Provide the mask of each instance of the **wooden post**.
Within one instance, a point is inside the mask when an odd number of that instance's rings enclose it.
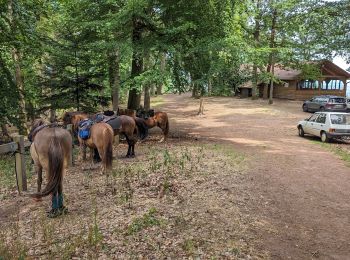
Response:
[[[25,150],[24,145],[24,137],[20,135],[16,136],[14,136],[14,140],[18,145],[18,149],[15,156],[16,164],[16,174],[17,180],[18,188],[18,192],[27,191],[27,178],[26,173],[25,158],[24,154]]]
[[[198,113],[198,115],[204,115],[204,100],[202,96],[200,99],[200,105]]]
[[[74,136],[73,131],[72,124],[68,124],[66,128],[68,132],[69,131],[70,132],[72,139],[72,145],[71,160],[70,165],[74,166]]]

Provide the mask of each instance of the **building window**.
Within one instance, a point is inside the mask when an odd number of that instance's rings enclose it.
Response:
[[[343,90],[344,88],[344,82],[340,80],[334,80],[328,79],[330,80],[324,80],[322,83],[322,89],[325,90]]]
[[[308,89],[317,89],[319,88],[319,84],[318,81],[312,80],[303,80],[299,82],[298,83],[297,87],[299,90]]]

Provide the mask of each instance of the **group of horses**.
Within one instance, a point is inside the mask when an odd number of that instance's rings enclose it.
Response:
[[[33,160],[35,170],[38,175],[37,184],[38,184],[37,193],[31,195],[37,199],[52,194],[52,209],[47,216],[55,217],[64,213],[66,209],[63,205],[62,182],[64,172],[71,163],[71,159],[73,142],[71,133],[67,130],[63,128],[71,124],[74,135],[78,138],[79,144],[79,156],[78,160],[86,160],[86,147],[90,148],[90,159],[92,164],[96,157],[102,161],[101,166],[101,173],[108,174],[112,167],[113,153],[113,143],[116,135],[124,135],[128,145],[128,149],[126,157],[135,157],[135,145],[138,140],[143,141],[148,135],[148,129],[158,126],[163,131],[163,137],[161,141],[166,141],[169,131],[169,122],[167,113],[163,112],[157,112],[153,115],[148,117],[137,117],[135,111],[126,109],[118,109],[117,113],[109,111],[104,113],[99,113],[90,115],[84,112],[67,112],[62,116],[63,127],[56,123],[46,124],[44,120],[38,119],[33,122],[28,138],[32,143],[30,150],[31,156]],[[85,120],[90,120],[89,136],[83,139],[79,134],[79,127]],[[42,176],[43,169],[46,173],[48,182],[46,187],[41,192]]]

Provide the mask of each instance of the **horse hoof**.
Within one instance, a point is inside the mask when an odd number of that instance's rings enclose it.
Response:
[[[135,158],[135,154],[133,154],[129,157],[134,158]]]
[[[126,158],[130,158],[132,156],[128,154],[127,153]]]

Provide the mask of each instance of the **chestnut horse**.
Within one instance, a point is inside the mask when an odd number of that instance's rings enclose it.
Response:
[[[143,121],[146,126],[150,129],[156,126],[160,128],[161,129],[163,133],[163,138],[158,142],[161,142],[166,141],[169,131],[169,125],[168,116],[166,112],[156,112],[153,116],[146,119],[139,118],[138,122],[142,121],[141,122]]]
[[[113,134],[113,130],[110,125],[103,122],[99,122],[101,123],[96,123],[91,126],[90,131],[90,136],[84,141],[78,134],[78,138],[80,146],[80,150],[79,157],[85,159],[86,157],[86,147],[90,147],[90,159],[93,164],[93,151],[96,150],[102,160],[102,164],[101,173],[104,173],[108,175],[108,170],[112,169],[113,151],[113,140],[114,142]],[[72,121],[76,124],[77,129],[80,121],[84,119],[81,115],[73,115]]]
[[[38,199],[45,196],[52,194],[52,209],[47,216],[51,217],[55,217],[67,211],[63,205],[63,188],[62,181],[64,172],[71,163],[72,147],[72,139],[70,133],[64,129],[55,127],[52,124],[46,125],[43,120],[39,119],[34,121],[28,139],[33,142],[30,147],[30,153],[34,162],[35,170],[38,174],[37,185],[38,183],[37,193],[32,196]],[[41,193],[42,177],[42,170],[45,169],[48,181],[47,185]]]

